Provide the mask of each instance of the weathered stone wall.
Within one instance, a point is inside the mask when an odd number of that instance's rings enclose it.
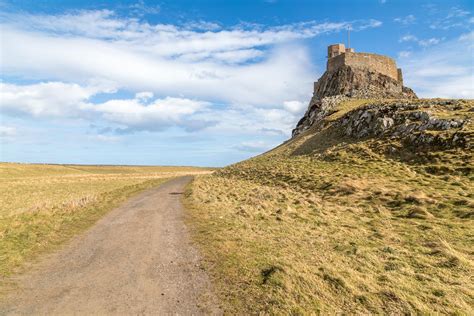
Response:
[[[329,72],[333,72],[335,71],[344,65],[345,65],[345,53],[331,58],[328,58],[327,63],[327,69],[325,69]]]
[[[400,68],[397,69],[398,73],[398,80],[403,86],[403,78],[402,69]]]
[[[380,55],[367,53],[357,53],[347,52],[345,53],[328,59],[327,66],[327,71],[331,72],[335,71],[341,67],[341,66],[345,65],[366,70],[369,70],[380,73],[398,81],[399,80],[399,76],[396,64],[394,60],[388,57]]]
[[[345,53],[346,49],[344,44],[334,44],[329,46],[328,47],[328,58],[332,58],[339,55],[343,53]]]

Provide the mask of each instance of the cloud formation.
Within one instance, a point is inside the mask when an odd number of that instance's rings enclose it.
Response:
[[[214,21],[189,20],[175,24],[151,24],[142,17],[158,13],[161,8],[138,2],[133,7],[125,6],[117,10],[126,10],[128,15],[124,16],[111,10],[81,10],[58,14],[0,13],[2,81],[0,85],[0,111],[9,127],[0,130],[1,137],[10,139],[24,133],[24,129],[15,127],[21,120],[41,131],[48,123],[80,126],[75,131],[80,137],[111,144],[133,139],[137,141],[176,138],[182,143],[192,138],[209,140],[215,137],[214,150],[239,152],[242,156],[268,149],[290,136],[291,130],[306,109],[314,81],[323,70],[313,65],[308,39],[349,29],[355,32],[380,27],[383,22],[371,19],[351,21],[311,21],[270,26],[242,22],[231,27]],[[439,35],[434,36],[410,32],[415,30],[406,29],[407,35],[400,38],[399,64],[403,67],[407,85],[412,86],[420,96],[472,97],[472,66],[469,56],[472,52],[472,34],[465,34],[454,42]],[[444,28],[451,27],[460,18],[465,22],[473,19],[465,12],[453,10],[444,16],[445,22],[436,25]],[[413,24],[429,26],[417,12],[417,17],[408,15],[396,21],[407,27]],[[465,45],[471,43],[471,48],[457,53],[448,48],[457,44]],[[131,133],[140,133],[135,138]]]
[[[172,127],[180,128],[185,131],[192,132],[208,128],[220,133],[250,134],[268,131],[272,134],[289,135],[291,129],[306,108],[306,104],[298,101],[284,101],[282,108],[271,108],[250,106],[220,107],[213,107],[212,103],[201,100],[173,97],[155,98],[152,92],[137,92],[133,98],[115,98],[102,102],[91,102],[92,98],[98,94],[111,93],[112,98],[115,92],[104,87],[92,86],[82,86],[73,83],[55,82],[45,82],[37,84],[21,85],[0,83],[0,111],[6,115],[29,117],[37,119],[49,119],[53,118],[74,119],[93,122],[99,126],[108,126],[100,129],[101,134],[126,134],[141,131],[157,132]]]
[[[468,29],[471,27],[469,26],[471,18],[469,17],[472,12],[465,10],[458,7],[452,7],[447,13],[443,11],[444,15],[433,20],[430,26],[431,29],[440,30],[447,30],[455,28],[461,28]]]
[[[446,39],[444,38],[438,38],[434,37],[426,39],[419,39],[415,36],[410,34],[409,34],[402,36],[399,40],[399,42],[403,43],[404,42],[413,42],[417,44],[422,47],[427,47],[436,45]]]
[[[394,19],[394,21],[402,24],[403,25],[409,25],[415,23],[416,19],[417,18],[413,15],[411,14],[404,17],[399,17]]]
[[[69,84],[61,82],[48,82],[29,85],[20,85],[0,83],[0,109],[2,113],[27,116],[38,118],[71,118],[95,121],[100,121],[117,126],[118,130],[131,132],[140,130],[159,131],[171,126],[176,126],[192,130],[202,129],[213,123],[207,120],[188,119],[195,114],[206,111],[210,103],[203,101],[170,97],[153,99],[153,94],[149,92],[138,92],[133,99],[113,99],[100,103],[91,103],[90,98],[99,93],[111,92],[106,89],[97,89],[97,87],[83,87],[76,84]]]
[[[313,21],[270,27],[239,25],[226,29],[202,21],[181,26],[165,24],[152,24],[132,18],[118,18],[112,10],[78,11],[73,13],[58,15],[7,14],[2,16],[3,41],[2,58],[3,68],[7,73],[31,79],[42,78],[83,84],[91,78],[112,83],[115,88],[136,91],[151,91],[158,95],[171,96],[182,95],[188,97],[236,104],[240,103],[272,106],[280,104],[286,99],[303,99],[306,95],[307,87],[314,78],[314,72],[307,66],[311,64],[305,47],[295,41],[350,28],[356,31],[380,26],[381,21],[367,20],[333,23],[329,22],[317,23]]]
[[[260,131],[289,135],[291,129],[305,108],[315,74],[306,47],[299,41],[309,38],[350,28],[357,31],[381,26],[381,21],[365,20],[319,23],[312,21],[268,27],[245,23],[225,28],[216,23],[204,21],[189,21],[181,25],[152,24],[134,17],[122,17],[109,10],[86,11],[82,10],[57,15],[5,13],[0,15],[2,31],[2,71],[6,74],[34,84],[1,83],[2,112],[14,116],[27,116],[35,118],[76,118],[104,125],[101,130],[120,134],[141,131],[160,131],[174,126],[189,132],[209,128],[227,132],[249,133]],[[140,2],[133,9],[145,14],[158,13],[159,7],[146,7]],[[116,98],[113,93],[125,90],[136,94],[134,98]],[[93,102],[94,96],[108,94],[107,101]]]
[[[472,61],[472,57],[474,52],[474,32],[469,32],[464,34],[457,38],[427,49],[421,52],[417,51],[401,57],[405,57],[400,60],[401,65],[404,70],[405,78],[408,85],[415,88],[415,90],[420,96],[425,97],[464,98],[474,98],[474,65]],[[452,49],[452,47],[463,47],[462,52]]]

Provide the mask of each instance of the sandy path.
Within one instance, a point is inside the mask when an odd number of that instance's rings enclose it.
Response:
[[[181,177],[172,180],[156,188],[147,191],[129,200],[125,204],[109,213],[87,232],[76,238],[64,248],[43,261],[30,272],[18,277],[19,290],[13,293],[0,304],[0,314],[52,314],[57,315],[76,314],[83,315],[124,314],[185,315],[208,314],[221,314],[215,298],[212,294],[208,277],[200,267],[200,256],[191,244],[188,232],[183,220],[183,209],[180,199],[185,185],[190,181],[192,177]]]

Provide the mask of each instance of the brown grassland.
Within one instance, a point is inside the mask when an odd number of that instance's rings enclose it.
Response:
[[[473,164],[472,147],[421,152],[414,148],[406,148],[395,139],[370,139],[353,140],[326,133],[325,140],[319,137],[324,131],[313,129],[265,154],[223,169],[211,175],[200,176],[188,187],[186,202],[189,212],[188,222],[193,229],[193,235],[204,255],[219,295],[228,314],[329,314],[344,312],[360,314],[377,313],[403,314],[422,313],[474,314],[474,228],[474,200],[472,168]],[[472,120],[466,132],[472,134],[473,102],[466,102],[458,112]],[[364,103],[342,104],[331,120],[341,116]],[[438,115],[458,115],[452,112],[439,111]],[[390,154],[389,147],[399,148],[395,154]]]
[[[158,185],[170,178],[182,175],[206,173],[206,169],[187,167],[110,166],[56,165],[0,163],[0,274],[5,282],[10,274],[18,271],[39,254],[52,249],[94,223],[103,215],[134,194],[151,187]]]

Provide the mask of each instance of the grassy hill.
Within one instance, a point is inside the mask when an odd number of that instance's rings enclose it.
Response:
[[[439,313],[472,314],[474,303],[474,228],[473,153],[472,146],[474,102],[458,100],[357,100],[343,100],[319,122],[298,136],[267,153],[223,169],[211,175],[199,176],[189,188],[186,201],[190,209],[189,220],[195,238],[205,256],[207,267],[211,272],[219,295],[229,313],[298,314],[346,312],[353,313]]]

